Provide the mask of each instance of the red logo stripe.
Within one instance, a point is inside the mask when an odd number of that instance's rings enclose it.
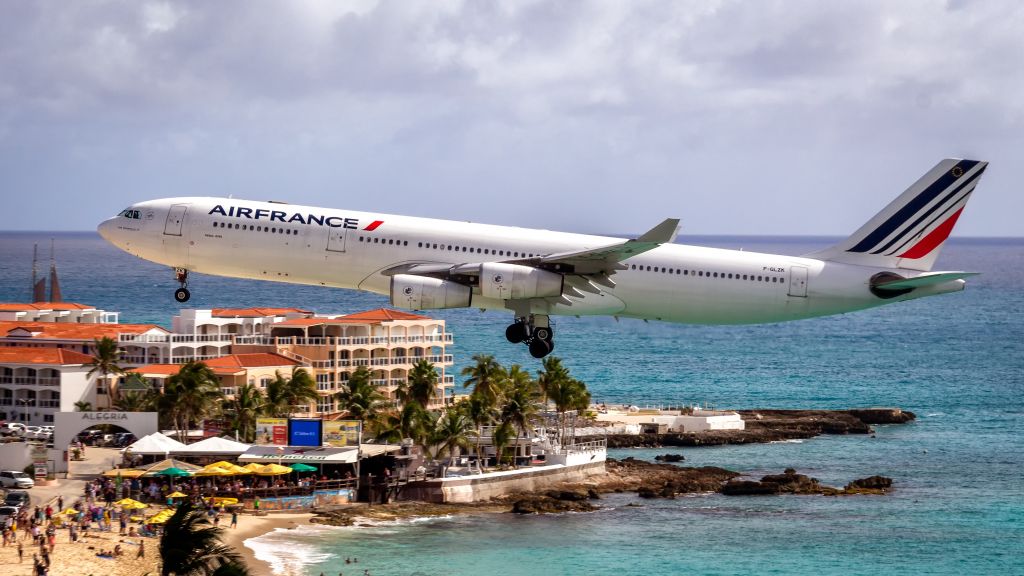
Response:
[[[367,231],[373,231],[377,228],[382,224],[383,224],[383,221],[377,220],[367,226],[362,230]]]
[[[917,259],[926,256],[947,239],[956,223],[959,216],[964,208],[962,207],[949,218],[920,241],[908,250],[899,256],[900,258]]]

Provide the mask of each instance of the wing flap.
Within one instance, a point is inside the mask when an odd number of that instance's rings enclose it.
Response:
[[[875,284],[875,288],[883,290],[903,290],[935,285],[957,280],[963,279],[981,274],[974,272],[937,272],[919,275],[915,277],[882,282]]]

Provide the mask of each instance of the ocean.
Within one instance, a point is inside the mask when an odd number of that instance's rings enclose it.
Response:
[[[610,456],[652,459],[660,453],[683,453],[687,465],[718,465],[754,477],[792,467],[836,487],[873,473],[893,477],[896,491],[886,496],[830,498],[815,496],[733,497],[705,494],[670,500],[641,500],[627,493],[608,496],[599,512],[550,516],[480,515],[397,522],[357,528],[305,527],[265,535],[248,541],[260,557],[291,573],[400,575],[551,574],[871,574],[895,572],[933,574],[1024,574],[1024,239],[951,239],[936,268],[980,271],[965,291],[839,316],[772,325],[711,327],[597,318],[556,318],[556,354],[601,402],[651,405],[700,403],[721,408],[837,408],[895,405],[918,414],[912,424],[877,427],[876,436],[833,436],[764,445],[612,451]],[[0,302],[23,302],[29,298],[32,243],[40,243],[42,272],[47,269],[49,241],[54,238],[65,299],[121,312],[121,322],[150,322],[168,326],[177,309],[171,271],[124,254],[91,233],[0,233]],[[298,306],[326,313],[351,312],[388,305],[383,297],[346,291],[194,275],[190,307]],[[521,346],[508,345],[502,334],[509,315],[452,309],[431,314],[445,319],[454,337],[455,373],[477,353],[494,354],[502,363],[540,368]],[[827,238],[689,237],[680,240],[692,244],[798,255],[830,244]],[[344,564],[347,557],[359,558],[357,566]]]

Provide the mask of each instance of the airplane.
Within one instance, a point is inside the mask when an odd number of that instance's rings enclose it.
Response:
[[[552,315],[602,315],[695,324],[741,324],[770,323],[844,313],[917,298],[963,290],[971,272],[930,270],[988,163],[983,161],[945,158],[853,234],[834,246],[799,257],[674,244],[680,221],[671,217],[637,237],[630,239],[332,209],[230,198],[186,197],[151,200],[135,204],[97,226],[99,234],[110,243],[138,257],[172,267],[179,286],[174,295],[178,303],[189,300],[188,272],[369,291],[388,296],[393,306],[417,310],[471,307],[512,311],[514,320],[505,331],[511,343],[525,343],[533,357],[542,358],[554,350]]]

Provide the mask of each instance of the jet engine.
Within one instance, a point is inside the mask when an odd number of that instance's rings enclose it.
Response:
[[[481,295],[487,298],[510,300],[551,297],[556,297],[562,295],[563,283],[563,275],[527,266],[503,263],[489,262],[481,265],[479,284]]]
[[[404,274],[399,274],[391,277],[390,298],[392,305],[416,310],[454,308],[469,307],[471,302],[471,287],[451,281],[424,276]]]

